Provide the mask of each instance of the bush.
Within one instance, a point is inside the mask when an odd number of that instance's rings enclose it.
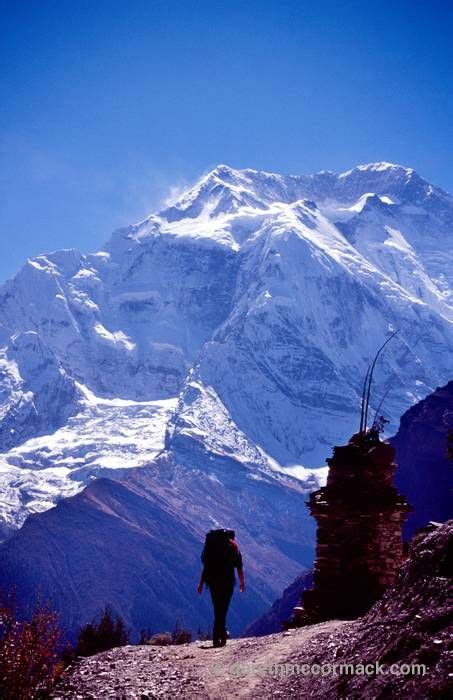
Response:
[[[80,656],[90,656],[112,648],[127,645],[129,642],[130,634],[126,627],[123,619],[119,616],[114,617],[110,608],[107,605],[99,618],[95,618],[92,622],[84,626],[79,633],[76,649],[76,654]]]
[[[150,628],[146,628],[141,630],[138,644],[140,645],[144,645],[149,643],[150,639],[153,637],[153,633]]]
[[[172,631],[171,638],[171,643],[175,645],[190,643],[192,640],[192,634],[190,630],[183,629],[180,625],[179,619],[175,624],[174,630]]]
[[[18,621],[12,603],[0,602],[0,697],[4,700],[29,700],[44,693],[52,687],[63,669],[60,653],[62,644],[62,634],[57,623],[57,616],[46,605],[38,604],[29,621]]]
[[[148,644],[154,646],[162,646],[186,644],[192,641],[192,634],[190,630],[187,630],[181,627],[179,620],[177,620],[172,632],[163,632],[151,634],[150,630],[142,630],[139,644]]]
[[[149,640],[146,643],[153,646],[167,646],[172,644],[172,634],[169,632],[160,632],[162,633],[157,633],[151,636]]]

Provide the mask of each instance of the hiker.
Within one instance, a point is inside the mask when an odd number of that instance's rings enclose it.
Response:
[[[235,584],[235,569],[237,569],[241,592],[244,592],[244,578],[242,556],[235,539],[234,530],[218,529],[207,533],[205,543],[201,557],[203,568],[197,588],[198,594],[202,593],[204,583],[210,589],[214,610],[213,647],[225,646],[228,634],[226,627],[226,617]]]

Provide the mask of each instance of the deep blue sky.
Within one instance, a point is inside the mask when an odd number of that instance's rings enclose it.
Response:
[[[322,169],[345,170],[357,164],[381,159],[412,166],[432,182],[453,192],[453,47],[453,0],[321,0],[229,1],[59,0],[0,0],[1,15],[0,206],[0,281],[13,273],[26,257],[59,247],[78,247],[84,252],[96,249],[115,227],[141,219],[167,196],[171,186],[180,187],[217,163],[295,173],[308,173]]]

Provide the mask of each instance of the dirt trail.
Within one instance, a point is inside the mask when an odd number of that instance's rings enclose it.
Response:
[[[264,637],[230,640],[224,648],[214,649],[210,642],[196,642],[179,646],[159,647],[142,645],[118,648],[82,660],[73,667],[52,697],[101,700],[105,698],[115,698],[119,700],[165,698],[172,697],[217,700],[233,698],[263,698],[271,695],[259,691],[259,687],[275,665],[291,661],[292,654],[300,651],[304,644],[319,634],[333,632],[346,623],[334,621]],[[277,677],[272,696],[280,695]]]
[[[297,630],[293,630],[264,637],[239,640],[233,640],[225,649],[213,650],[214,654],[210,668],[200,662],[199,673],[204,679],[207,696],[212,699],[225,698],[250,698],[254,696],[262,682],[263,678],[278,671],[275,667],[282,664],[290,662],[294,652],[300,652],[302,646],[309,640],[321,633],[334,631],[345,623],[337,622],[327,622]],[[274,689],[273,694],[278,694],[278,688]],[[263,697],[260,692],[257,697]]]

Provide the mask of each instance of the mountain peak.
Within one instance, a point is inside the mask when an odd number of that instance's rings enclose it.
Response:
[[[351,169],[340,174],[338,178],[345,178],[354,173],[361,172],[373,172],[373,173],[393,171],[400,174],[403,173],[410,174],[415,172],[413,168],[409,168],[401,165],[384,161],[379,161],[377,162],[373,162],[366,164],[360,164]]]
[[[211,169],[200,178],[196,181],[195,187],[196,187],[203,183],[221,180],[222,182],[229,181],[232,179],[236,179],[240,177],[241,171],[235,169],[225,164],[220,164]]]
[[[364,164],[359,164],[348,170],[338,174],[334,171],[324,169],[316,173],[316,175],[332,176],[338,178],[343,178],[348,176],[355,172],[365,172],[382,173],[392,171],[400,174],[404,173],[408,175],[417,172],[412,168],[396,163],[385,161],[377,161]],[[221,163],[216,166],[205,175],[202,180],[207,180],[213,177],[226,178],[234,177],[240,179],[256,176],[263,176],[283,178],[304,178],[308,176],[304,175],[295,175],[291,176],[263,170],[249,168],[241,169],[232,168],[231,166]]]
[[[210,174],[224,175],[226,174],[228,175],[239,172],[235,169],[225,164],[221,163],[216,166],[211,172],[210,170]]]

